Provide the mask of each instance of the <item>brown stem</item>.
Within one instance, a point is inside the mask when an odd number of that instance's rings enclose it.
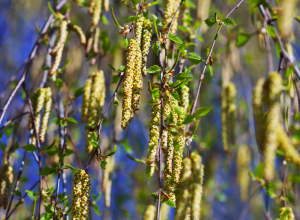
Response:
[[[73,147],[75,155],[76,161],[77,159],[77,164],[79,164],[79,168],[82,169],[83,169],[83,167],[80,157],[79,152],[76,145],[73,141],[69,132],[67,132],[67,136]]]
[[[3,125],[0,129],[0,132],[2,130],[10,124],[15,120],[20,118],[24,116],[25,115],[29,114],[31,113],[27,111],[25,112],[24,112],[18,115],[5,123],[4,126]]]

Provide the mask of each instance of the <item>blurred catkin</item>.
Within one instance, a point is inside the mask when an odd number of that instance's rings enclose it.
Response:
[[[91,25],[92,26],[94,27],[98,25],[100,18],[102,4],[102,0],[95,0],[94,2],[93,13]]]
[[[3,165],[0,171],[0,207],[2,207],[5,209],[7,208],[9,196],[10,196],[10,192],[13,181],[13,169],[6,160]]]
[[[282,207],[281,209],[280,207],[279,213],[280,219],[285,220],[294,220],[295,218],[294,214],[291,207]]]
[[[106,159],[107,164],[106,169],[105,168],[103,174],[102,189],[105,194],[105,205],[106,207],[110,207],[111,203],[111,196],[112,180],[111,178],[115,163],[115,159],[114,154]]]
[[[206,23],[204,22],[209,16],[210,7],[211,3],[211,0],[198,0],[197,13],[197,17],[201,22],[201,31],[202,33],[206,33],[208,29],[208,26],[204,24]]]
[[[248,196],[248,190],[250,181],[248,173],[249,171],[251,159],[251,153],[247,145],[242,145],[238,147],[236,163],[238,171],[237,169],[238,175],[237,173],[237,178],[240,188],[240,193],[241,199],[242,201],[246,201]]]
[[[72,212],[73,218],[75,220],[88,219],[89,202],[90,188],[90,176],[83,170],[77,170],[73,180],[73,208]]]
[[[141,52],[140,47],[137,46],[136,49],[136,61],[134,70],[133,81],[133,88],[132,94],[133,92],[132,99],[132,106],[134,114],[136,114],[139,112],[140,102],[141,93],[142,87],[142,75],[141,71],[142,63],[142,56]]]
[[[154,220],[156,215],[156,207],[153,205],[149,205],[146,210],[144,215],[143,220]]]
[[[264,133],[265,129],[264,109],[263,104],[263,99],[264,89],[265,79],[262,78],[258,80],[253,90],[252,95],[252,100],[253,112],[256,128],[255,132],[256,136],[257,145],[258,145],[260,152],[263,152]]]
[[[99,54],[99,41],[100,29],[101,28],[97,27],[96,26],[93,38],[93,52],[97,54],[98,52]]]
[[[277,142],[277,135],[276,131],[280,124],[280,106],[279,104],[282,87],[282,81],[281,77],[278,73],[272,72],[269,76],[266,82],[267,103],[269,107],[269,111],[267,115],[266,124],[264,143],[263,147],[264,151],[265,158],[264,175],[266,181],[271,181],[274,177],[274,166],[276,154]]]
[[[133,81],[134,73],[136,65],[136,56],[137,44],[136,40],[132,39],[131,39],[129,43],[128,50],[126,56],[126,64],[124,80],[123,85],[123,90],[122,117],[122,121],[121,126],[124,131],[128,126],[129,122],[131,118],[132,110],[132,95]]]
[[[103,0],[103,8],[107,13],[109,10],[109,0]]]
[[[87,44],[86,43],[86,37],[84,33],[81,28],[82,27],[77,26],[79,25],[70,24],[69,27],[70,25],[71,30],[73,30],[78,36],[80,40],[80,43],[83,45]]]
[[[146,76],[147,74],[146,70],[147,68],[147,58],[148,56],[151,39],[151,27],[152,25],[149,19],[145,19],[143,24],[142,41],[142,46],[141,44],[142,50],[142,72],[143,76]]]
[[[40,88],[35,91],[36,95],[36,101],[35,106],[36,107],[32,106],[33,108],[35,119],[35,123],[36,133],[38,134],[40,129],[41,115],[42,110],[44,105],[45,97],[45,90],[42,88]],[[35,132],[32,138],[32,144],[35,145],[36,143],[36,137]],[[34,127],[33,128],[34,130]]]
[[[89,109],[91,94],[92,83],[92,79],[91,77],[87,79],[85,84],[84,87],[83,99],[81,109],[81,113],[82,123],[85,123],[87,121]]]
[[[140,49],[141,47],[142,40],[143,24],[145,19],[142,15],[138,15],[138,18],[134,25],[135,25],[135,30],[134,35],[135,33],[135,39]]]
[[[40,137],[40,141],[43,143],[45,139],[45,136],[48,123],[51,110],[52,102],[52,92],[50,87],[46,88],[44,88],[45,96],[44,110],[44,114],[42,120],[41,128],[39,136]]]
[[[278,26],[280,31],[280,35],[284,38],[285,38],[289,39],[292,33],[293,23],[293,18],[295,14],[296,8],[298,1],[296,0],[282,0],[284,1],[280,1],[279,5],[278,20]]]

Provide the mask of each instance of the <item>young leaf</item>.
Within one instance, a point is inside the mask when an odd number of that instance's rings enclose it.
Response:
[[[48,175],[49,173],[53,171],[53,169],[49,167],[44,167],[38,175]]]
[[[196,117],[203,116],[207,115],[211,110],[213,108],[209,107],[202,107],[198,109],[197,108],[195,115]]]
[[[166,203],[168,206],[176,208],[176,205],[174,201],[170,198],[168,198],[170,199],[166,201]]]
[[[77,122],[74,118],[70,117],[68,119],[67,117],[67,122],[70,124],[77,124]]]
[[[236,47],[240,47],[245,45],[247,43],[251,36],[250,34],[243,33],[239,33],[238,37],[237,38]]]
[[[212,66],[209,65],[209,71],[211,76],[213,76],[213,70]]]
[[[125,71],[125,66],[123,65],[121,65],[117,71],[119,73]]]
[[[25,151],[29,152],[33,152],[38,149],[32,144],[27,144],[29,145],[24,145],[26,146],[22,147]]]
[[[209,27],[212,27],[216,22],[215,18],[209,17],[211,18],[206,19],[205,22]]]
[[[155,65],[151,66],[149,69],[145,70],[149,73],[155,73],[163,71],[162,70],[159,66]]]
[[[25,191],[30,198],[33,199],[34,199],[39,196],[39,193],[34,193],[34,192],[29,190],[25,190]]]
[[[185,72],[183,72],[179,74],[174,77],[178,80],[183,80],[191,78],[190,75]]]
[[[159,43],[160,45],[159,41],[157,41],[153,43],[152,48],[153,50],[156,54],[157,56],[159,52]]]
[[[98,142],[94,141],[89,141],[89,145],[90,144],[95,147],[98,148],[96,147],[100,147],[99,146]]]
[[[171,91],[171,94],[173,98],[179,102],[180,102],[180,98],[179,94],[175,91]]]
[[[177,53],[176,59],[172,67],[169,72],[170,72],[175,69],[179,60],[179,56],[180,54],[178,50]]]
[[[76,170],[74,167],[68,164],[64,165],[64,167],[66,167],[72,170]]]
[[[83,94],[84,93],[84,89],[85,88],[81,87],[77,89],[76,90],[74,94],[74,97],[77,98]]]
[[[96,204],[92,206],[95,213],[99,216],[100,216],[100,214],[98,206]]]
[[[59,91],[60,91],[61,87],[63,86],[63,82],[62,79],[58,78],[56,80],[56,86]]]
[[[137,17],[135,16],[129,16],[129,17],[126,22],[127,23],[129,23],[137,20]]]
[[[194,64],[199,64],[204,61],[206,61],[201,58],[201,57],[194,53],[189,53],[189,56],[187,57],[189,61],[193,63]]]
[[[175,35],[171,32],[169,34],[169,39],[176,43],[181,44],[183,44],[183,42],[179,37]]]
[[[119,80],[119,75],[114,75],[112,79],[111,85],[112,84],[114,84],[118,82]]]
[[[126,50],[129,44],[128,39],[126,37],[123,41],[123,43]]]
[[[183,115],[184,114],[180,108],[181,107],[179,107],[175,105],[172,106],[177,114]]]
[[[192,122],[195,117],[196,116],[192,115],[188,114],[190,115],[186,115],[184,119],[183,124],[188,124]]]
[[[156,16],[153,14],[152,13],[153,18],[153,22],[154,28],[156,35],[157,37],[158,35],[157,24],[157,20],[158,20],[157,16]]]
[[[147,162],[145,160],[139,159],[133,157],[128,154],[126,154],[127,157],[132,160],[136,162],[143,163],[145,164]]]
[[[255,172],[256,177],[262,179],[264,176],[264,165],[265,164],[261,163],[255,168],[254,174]]]
[[[101,169],[106,169],[107,162],[103,160],[102,162],[101,160]]]
[[[110,64],[108,62],[108,66],[113,70],[117,72],[115,68]]]
[[[154,101],[158,100],[160,98],[160,94],[158,89],[156,88],[151,91],[151,95],[153,100]]]
[[[229,17],[228,17],[226,18],[225,19],[221,21],[223,25],[228,26],[233,26],[237,24],[233,21],[234,20]]]
[[[111,156],[115,154],[117,149],[117,145],[115,145],[114,148],[115,149],[111,152],[105,155],[107,156]]]

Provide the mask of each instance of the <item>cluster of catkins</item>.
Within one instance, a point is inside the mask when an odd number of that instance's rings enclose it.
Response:
[[[140,100],[140,95],[142,87],[142,75],[146,76],[147,74],[146,70],[147,66],[147,58],[149,51],[150,44],[151,38],[151,22],[147,19],[146,19],[141,15],[139,15],[137,20],[135,23],[135,39],[131,39],[129,42],[129,45],[127,49],[126,60],[126,65],[123,85],[123,89],[122,118],[121,127],[125,130],[128,126],[133,113],[137,114],[139,110]]]
[[[280,219],[289,220],[294,220],[295,218],[294,214],[291,207],[284,207],[280,208]]]
[[[297,150],[289,143],[289,139],[283,128],[280,118],[281,113],[280,108],[280,97],[282,89],[282,79],[280,75],[276,72],[271,72],[267,80],[261,79],[257,82],[252,94],[253,112],[257,128],[256,137],[258,146],[260,150],[264,155],[265,159],[264,164],[264,177],[266,181],[271,181],[274,177],[274,162],[276,155],[276,151],[278,147],[284,154],[286,158],[296,165],[300,165],[300,157]],[[264,113],[264,102],[265,98],[269,110],[267,114]]]
[[[237,176],[237,180],[240,186],[240,194],[242,202],[247,200],[249,184],[250,183],[249,174],[248,174],[250,166],[251,158],[251,154],[250,150],[247,145],[242,145],[238,147],[237,156],[236,160],[238,172]]]
[[[3,166],[2,167],[0,171],[0,207],[2,207],[5,209],[7,208],[9,196],[10,196],[10,192],[13,181],[13,169],[9,164],[7,160],[4,160]]]
[[[149,205],[146,210],[144,215],[143,220],[155,220],[156,207],[153,205]]]
[[[90,190],[90,176],[83,170],[77,170],[73,180],[73,207],[72,211],[73,219],[76,220],[88,219],[89,202]]]
[[[87,120],[89,126],[94,126],[99,123],[101,117],[102,109],[105,103],[105,97],[106,93],[105,80],[104,74],[102,70],[95,72],[92,73],[86,81],[84,88],[83,101],[82,100],[81,115],[82,121],[84,124]],[[86,149],[89,154],[92,150],[93,146],[88,142],[93,141],[93,133],[87,131],[87,134]]]
[[[102,190],[105,194],[105,205],[108,209],[110,207],[111,203],[111,197],[112,179],[112,173],[114,168],[115,162],[115,156],[113,155],[111,156],[110,156],[106,159],[107,165],[103,172]]]
[[[47,88],[40,88],[35,91],[31,99],[32,103],[33,113],[34,111],[36,133],[37,132],[38,134],[39,131],[39,136],[40,142],[44,142],[45,138],[46,131],[48,123],[51,110],[52,102],[52,95],[51,88],[49,87]],[[30,130],[34,128],[32,120],[32,118],[30,115],[28,126]],[[32,142],[31,142],[34,146],[36,143],[36,136],[34,132],[33,131]],[[41,123],[41,115],[43,107],[44,107],[44,112]],[[41,125],[41,130],[40,128]]]
[[[194,220],[199,220],[201,212],[201,198],[203,190],[203,185],[204,167],[202,163],[202,157],[195,152],[192,152],[190,158],[185,158],[182,163],[183,168],[182,171],[180,183],[178,185],[176,193],[177,197],[176,203],[175,220],[189,219]]]
[[[55,56],[53,64],[50,70],[49,69],[49,74],[55,82],[57,74],[57,73],[62,57],[63,51],[67,37],[68,33],[68,28],[73,31],[79,36],[81,44],[84,45],[86,44],[86,39],[85,35],[80,27],[76,25],[69,23],[71,22],[65,19],[61,19],[59,25],[59,36],[55,46],[50,53],[50,54]]]
[[[228,152],[229,148],[228,147],[229,141],[230,139],[230,143],[234,144],[235,140],[234,131],[235,118],[234,120],[235,115],[236,103],[235,105],[236,97],[236,89],[234,83],[230,83],[222,89],[221,98],[221,108],[222,134],[222,138],[224,150],[226,152]],[[228,137],[229,135],[229,139],[228,141]]]
[[[181,2],[181,0],[166,0],[164,16],[163,27],[163,36],[165,37],[168,32],[169,27],[172,20],[176,11],[179,6]],[[174,34],[176,33],[178,25],[178,19],[179,13],[178,11],[175,17],[171,28],[170,31]]]

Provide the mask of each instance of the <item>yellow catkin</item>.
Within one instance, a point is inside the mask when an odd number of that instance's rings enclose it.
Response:
[[[145,19],[142,15],[138,15],[138,18],[136,22],[135,23],[135,30],[134,28],[135,39],[137,43],[137,44],[141,49],[142,38],[143,24]]]
[[[156,215],[156,207],[153,205],[149,205],[146,210],[145,213],[144,218],[143,216],[143,220],[154,220]]]
[[[249,168],[251,159],[251,153],[247,145],[242,145],[238,147],[236,163],[237,163],[237,178],[240,188],[240,196],[242,201],[246,201],[248,196],[248,191],[250,180],[248,172],[249,172]]]
[[[126,58],[126,64],[124,80],[123,85],[123,92],[122,117],[122,121],[121,126],[124,131],[128,126],[131,117],[132,109],[132,95],[133,81],[135,66],[136,50],[137,44],[135,40],[131,39],[129,43],[128,50]]]
[[[281,207],[279,211],[280,219],[285,220],[294,220],[295,218],[294,214],[291,207]],[[285,219],[284,217],[285,215]]]
[[[147,59],[149,51],[149,49],[151,41],[151,25],[152,27],[150,20],[146,19],[143,24],[142,41],[142,72],[143,76],[146,76],[147,74],[147,70],[146,72],[147,66]]]
[[[77,26],[79,25],[70,24],[71,31],[72,29],[78,36],[80,40],[80,43],[83,45],[87,44],[86,43],[86,37],[84,33],[81,28],[82,27]]]
[[[85,52],[86,56],[88,56],[93,45],[94,36],[95,28],[93,27],[91,27],[87,34],[87,35],[86,51]]]
[[[163,25],[163,34],[165,37],[167,33],[171,22],[174,15],[180,3],[180,1],[178,0],[167,0],[165,6],[164,18]],[[170,30],[173,34],[175,34],[177,30],[178,23],[177,19],[178,20],[179,13],[178,11],[173,22],[172,26]]]
[[[140,101],[141,92],[142,88],[142,75],[141,71],[142,63],[142,56],[140,48],[137,45],[136,52],[136,61],[135,66],[133,79],[132,104],[133,111],[136,115],[139,111]]]
[[[263,146],[264,136],[265,126],[264,111],[263,102],[263,98],[265,79],[262,79],[264,78],[258,80],[253,90],[252,95],[252,100],[253,112],[256,128],[256,139],[258,147],[261,153],[262,151],[263,153]]]
[[[281,76],[277,73],[271,73],[268,78],[266,82],[267,103],[269,107],[269,111],[267,115],[266,124],[264,143],[263,147],[264,151],[265,158],[264,171],[264,176],[266,181],[271,181],[274,177],[274,161],[276,156],[277,138],[276,130],[280,125],[279,121],[280,111],[279,101],[282,88],[282,81]]]
[[[41,113],[44,105],[45,97],[45,90],[42,88],[40,88],[36,90],[36,95],[37,93],[36,103],[35,107],[33,107],[35,119],[35,126],[37,134],[39,133],[41,118]],[[36,143],[36,136],[34,132],[32,139],[32,144],[35,145]]]
[[[88,79],[87,79],[85,84],[84,87],[83,99],[81,109],[81,113],[82,123],[85,123],[87,120],[88,116],[89,108],[91,93],[92,83],[92,79],[90,78]]]
[[[100,90],[98,98],[98,119],[100,120],[102,116],[102,110],[104,106],[105,102],[106,94],[105,77],[104,73],[101,69],[99,72],[99,76],[97,77],[99,77],[97,86],[101,89]]]
[[[235,101],[236,95],[236,89],[234,84],[230,82],[227,86],[222,89],[221,98],[221,108],[222,134],[222,138],[224,150],[226,152],[228,152],[228,144],[229,140],[227,139],[230,139],[231,143],[234,143],[234,138],[235,140],[234,133],[234,121],[235,123],[234,115],[236,107]]]
[[[88,10],[90,14],[93,14],[94,9],[96,2],[96,0],[89,0],[89,10]]]
[[[75,220],[88,219],[89,202],[90,188],[90,176],[83,170],[78,170],[75,175],[73,181],[73,208],[72,212],[73,218]]]
[[[10,196],[10,192],[13,181],[13,169],[9,164],[8,162],[4,162],[4,163],[0,171],[0,207],[2,207],[5,209],[7,208],[9,196]]]
[[[164,102],[164,121],[170,117],[171,109],[171,103],[172,97],[170,91],[166,89],[164,92],[163,100]],[[163,128],[162,135],[161,144],[162,146],[162,150],[164,154],[167,154],[168,148],[168,133],[169,133],[167,128]]]
[[[98,27],[95,28],[94,36],[93,39],[94,37],[93,44],[93,49],[94,53],[99,53],[99,42],[100,28]]]
[[[102,189],[105,194],[105,205],[106,207],[110,207],[111,203],[111,196],[112,180],[111,178],[113,170],[115,164],[115,160],[114,156],[115,155],[111,156],[106,159],[107,163],[106,170],[105,168],[103,174]]]
[[[175,189],[173,185],[172,177],[173,171],[173,166],[174,148],[174,137],[170,132],[168,135],[167,143],[168,141],[168,146],[167,153],[165,156],[165,163],[164,174],[166,186],[166,189],[168,192],[169,197],[175,202],[176,202],[176,198],[174,193]]]
[[[300,156],[298,152],[294,147],[295,146],[290,145],[288,136],[287,135],[284,131],[282,127],[278,127],[277,130],[277,134],[278,148],[282,151],[283,151],[287,159],[288,159],[293,163],[298,166],[300,166]]]
[[[109,10],[109,0],[103,0],[103,8],[107,13]]]
[[[204,171],[204,167],[202,164],[202,157],[195,152],[192,152],[191,155],[192,169],[192,173],[193,179],[191,184],[190,186],[192,199],[191,197],[191,218],[192,220],[196,220],[200,219],[201,209],[201,199],[203,192],[203,181]]]
[[[33,112],[34,112],[36,105],[37,97],[37,93],[36,90],[30,99],[32,104]],[[33,124],[31,114],[28,118],[28,128],[29,130],[33,129]]]
[[[280,5],[278,20],[278,24],[281,36],[284,38],[288,38],[290,37],[292,33],[293,23],[295,12],[297,7],[296,6],[298,2],[297,0],[283,0],[285,1],[280,1],[279,7]]]
[[[190,181],[192,174],[192,166],[191,159],[189,158],[185,158],[182,163],[183,166],[181,180],[179,185],[178,183],[178,189],[176,195],[177,198],[176,201],[175,220],[183,220],[186,215],[186,211],[188,207],[190,199],[189,187]]]
[[[94,27],[98,25],[100,19],[101,9],[102,4],[102,0],[95,0],[95,4],[93,10],[93,14],[92,19],[91,26],[95,26]]]
[[[53,55],[55,54],[55,58],[51,69],[49,71],[49,75],[53,75],[53,79],[57,78],[56,77],[56,73],[59,67],[61,61],[64,45],[68,34],[67,27],[68,23],[66,20],[62,20],[60,26],[59,38],[56,45],[51,52],[52,56]]]
[[[40,137],[40,141],[43,143],[45,139],[45,136],[48,123],[51,110],[52,102],[52,92],[50,87],[46,88],[44,88],[45,95],[44,114],[42,120],[41,128],[39,136]]]
[[[155,169],[155,157],[157,153],[158,143],[159,137],[159,133],[161,117],[161,104],[159,100],[158,99],[157,103],[152,105],[151,113],[150,126],[150,130],[148,146],[148,153],[147,157],[149,161],[148,162],[147,170],[148,169],[151,171],[149,172],[151,177],[153,176]],[[158,84],[154,84],[153,87],[153,89],[157,88],[160,92],[160,85]]]
[[[206,33],[208,29],[208,27],[205,23],[204,21],[209,17],[210,8],[211,2],[211,0],[198,0],[197,14],[197,18],[201,21],[201,29],[202,33]]]

